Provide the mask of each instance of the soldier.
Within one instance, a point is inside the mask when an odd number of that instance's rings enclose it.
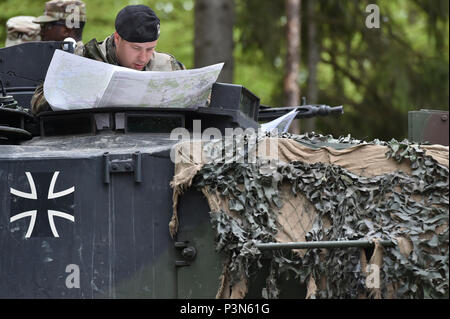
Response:
[[[5,47],[7,47],[26,42],[36,41],[40,41],[40,25],[32,22],[36,18],[32,16],[18,16],[8,19],[6,23],[7,33]]]
[[[78,42],[77,45],[82,45],[81,39],[83,30],[86,20],[86,11],[85,2],[78,0],[52,0],[45,3],[45,10],[43,15],[35,19],[34,22],[41,24],[41,35],[42,41],[63,41],[69,37],[74,39]]]
[[[102,42],[98,42],[94,39],[88,42],[78,54],[85,57],[96,60],[137,70],[148,71],[172,71],[185,69],[184,65],[175,59],[172,55],[155,51],[160,33],[160,20],[152,9],[144,5],[129,5],[122,9],[116,17],[115,24],[116,31]],[[43,94],[43,85],[40,85],[36,90],[31,102],[32,110],[34,114],[51,109]]]

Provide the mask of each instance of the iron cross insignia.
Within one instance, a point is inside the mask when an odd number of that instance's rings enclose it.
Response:
[[[60,237],[56,228],[54,218],[59,217],[74,222],[74,195],[75,187],[71,187],[65,190],[55,192],[55,185],[60,172],[56,171],[52,173],[43,172],[35,173],[25,172],[31,193],[20,191],[10,187],[11,198],[10,203],[10,223],[13,223],[28,216],[30,219],[29,225],[24,238],[37,237]]]

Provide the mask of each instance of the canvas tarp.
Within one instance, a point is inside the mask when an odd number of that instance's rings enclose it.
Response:
[[[359,176],[371,177],[399,171],[410,174],[411,170],[410,163],[403,161],[399,163],[392,158],[387,158],[388,146],[369,144],[358,144],[344,149],[338,150],[331,147],[323,147],[315,149],[303,145],[292,139],[267,137],[258,142],[258,158],[276,158],[282,162],[288,163],[298,161],[311,164],[319,162],[339,166]],[[304,242],[306,233],[310,230],[317,213],[313,205],[301,194],[294,194],[289,191],[289,185],[282,185],[281,190],[284,205],[278,213],[278,222],[281,226],[275,238],[277,242]],[[176,145],[176,158],[175,173],[171,185],[173,189],[173,214],[169,227],[172,238],[176,234],[178,226],[177,206],[178,198],[184,190],[190,187],[194,177],[202,168],[205,163],[205,158],[200,154],[205,145],[203,141],[187,141]],[[243,298],[247,292],[247,278],[242,278],[241,282],[231,285],[227,275],[227,269],[223,270],[221,285],[216,298]],[[216,192],[212,192],[206,189],[202,190],[208,201],[211,211],[216,211],[220,209],[235,217],[238,215],[229,209],[227,198]],[[449,164],[449,148],[441,145],[423,145],[419,147],[440,164],[448,168]],[[381,267],[383,247],[376,242],[374,253],[370,257],[369,264],[376,264]],[[401,252],[406,256],[412,251],[412,245],[408,238],[398,238],[398,245]],[[308,297],[314,294],[318,285],[324,286],[327,278],[322,278],[321,282],[317,284],[311,276],[308,285]],[[361,253],[361,264],[367,264],[366,256]],[[331,227],[331,221],[324,220],[325,227]],[[379,293],[375,289],[371,294],[379,297]],[[305,250],[296,250],[300,254],[304,254]],[[436,232],[442,231],[444,227]],[[388,287],[392,290],[396,288]]]

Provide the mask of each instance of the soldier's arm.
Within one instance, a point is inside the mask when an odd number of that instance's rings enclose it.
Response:
[[[177,60],[176,59],[175,57],[171,56],[171,61],[172,69],[173,71],[180,70],[186,70],[186,66],[185,68],[184,64]]]
[[[51,110],[50,106],[46,100],[44,96],[43,83],[37,87],[33,96],[31,100],[31,105],[32,113],[36,115],[36,114],[46,111]]]

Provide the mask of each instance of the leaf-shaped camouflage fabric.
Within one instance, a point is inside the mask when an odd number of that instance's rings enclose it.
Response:
[[[316,213],[306,219],[298,217],[296,222],[289,224],[305,232],[305,241],[334,241],[378,238],[384,240],[391,240],[399,245],[377,250],[381,266],[381,284],[375,295],[369,294],[366,285],[366,254],[371,252],[360,248],[324,249],[309,249],[301,253],[293,252],[271,251],[270,273],[261,296],[267,298],[277,298],[280,293],[277,280],[281,274],[288,273],[297,277],[306,285],[311,278],[317,283],[317,291],[312,296],[318,298],[370,298],[375,296],[385,298],[448,298],[449,293],[448,248],[449,169],[426,154],[422,147],[405,141],[376,141],[369,142],[354,140],[349,136],[337,139],[327,136],[310,134],[301,136],[283,134],[280,139],[292,139],[304,145],[318,147],[334,143],[354,145],[366,144],[387,146],[386,157],[401,162],[408,160],[411,168],[411,174],[399,171],[373,176],[359,176],[339,166],[320,162],[312,163],[299,162],[279,163],[274,173],[268,174],[261,158],[255,163],[217,162],[205,164],[195,177],[192,185],[212,195],[226,198],[227,206],[220,210],[211,212],[211,222],[217,233],[217,250],[227,252],[230,258],[227,268],[232,284],[250,276],[249,270],[251,266],[261,267],[262,252],[256,248],[255,243],[276,242],[276,236],[281,231],[279,209],[300,196],[305,196]],[[298,204],[290,203],[293,208]]]

